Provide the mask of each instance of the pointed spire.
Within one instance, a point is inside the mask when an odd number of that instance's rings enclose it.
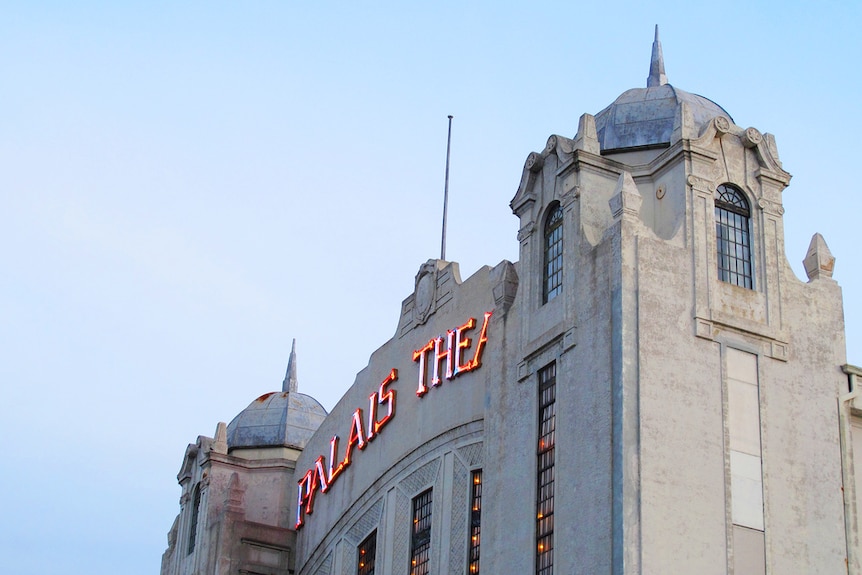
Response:
[[[652,51],[649,76],[647,82],[647,87],[655,87],[667,84],[667,77],[665,73],[662,50],[659,35],[658,26],[656,23],[654,41],[652,45]]]
[[[296,392],[298,388],[297,374],[296,369],[296,354],[295,347],[296,341],[294,337],[293,341],[286,373],[283,383],[282,392]]]

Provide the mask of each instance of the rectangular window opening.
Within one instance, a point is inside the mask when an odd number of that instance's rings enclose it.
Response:
[[[411,554],[409,571],[410,575],[429,575],[430,571],[431,516],[432,512],[432,489],[428,489],[413,499],[413,505],[411,539]]]
[[[357,547],[357,575],[374,575],[375,569],[376,547],[376,529]]]
[[[478,575],[480,572],[480,542],[481,520],[482,484],[482,469],[472,471],[471,479],[470,538],[469,543],[468,566],[468,571],[469,575]]]
[[[553,538],[555,431],[555,394],[556,364],[552,363],[538,372],[539,384],[539,410],[537,456],[536,542],[536,575],[553,575]]]

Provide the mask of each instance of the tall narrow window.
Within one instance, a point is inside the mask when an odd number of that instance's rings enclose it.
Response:
[[[430,571],[430,551],[431,529],[432,499],[432,490],[428,489],[413,499],[413,518],[411,542],[411,552],[410,575],[428,575]]]
[[[553,566],[554,460],[555,432],[555,389],[556,367],[554,362],[539,371],[539,416],[537,462],[536,575],[553,575]]]
[[[750,214],[749,204],[741,191],[729,185],[721,185],[715,190],[715,210],[718,274],[719,280],[753,290],[753,278],[749,224]]]
[[[480,541],[481,519],[482,481],[482,469],[472,471],[471,492],[471,515],[469,549],[468,573],[471,575],[477,575],[480,571]]]
[[[357,575],[374,575],[375,569],[376,547],[376,529],[359,545],[357,553],[358,554],[357,565]]]
[[[544,262],[543,285],[543,303],[546,303],[555,297],[562,291],[563,269],[563,211],[558,203],[549,210],[544,227]]]
[[[189,529],[187,554],[191,554],[194,550],[196,542],[196,537],[201,499],[201,493],[200,484],[197,484],[194,489],[193,504]]]

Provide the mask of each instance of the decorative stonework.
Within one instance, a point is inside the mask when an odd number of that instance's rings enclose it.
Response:
[[[437,272],[436,265],[431,260],[422,265],[415,279],[415,287],[414,292],[415,296],[414,305],[414,322],[420,325],[425,323],[434,310],[434,303],[436,298],[437,278]]]
[[[523,227],[518,231],[517,238],[519,242],[522,242],[528,238],[534,232],[535,228],[535,224],[532,220]]]
[[[728,117],[722,116],[717,116],[713,121],[713,125],[716,131],[720,134],[724,134],[730,132],[732,124]]]
[[[332,557],[331,551],[326,557],[318,568],[315,572],[315,575],[331,575]]]
[[[411,498],[427,487],[434,484],[440,467],[440,459],[439,458],[425,464],[402,480],[399,485]]]
[[[689,175],[687,179],[688,185],[697,191],[703,192],[712,195],[713,181],[697,176],[693,175]]]
[[[361,516],[347,532],[346,537],[355,547],[374,529],[379,525],[382,516],[383,508],[383,500],[379,499]]]
[[[541,170],[543,166],[544,162],[544,158],[539,154],[535,152],[531,152],[528,156],[525,162],[525,170],[535,173]]]
[[[470,487],[469,474],[468,470],[456,457],[454,463],[451,502],[450,549],[448,571],[449,575],[460,575],[464,573],[464,567],[467,563],[466,552],[466,545],[468,536],[467,529],[467,513],[468,503],[467,498]]]
[[[747,148],[753,148],[759,145],[763,140],[761,133],[757,129],[750,127],[746,129],[742,138],[743,145]]]
[[[465,465],[471,468],[483,465],[483,458],[484,450],[482,442],[477,442],[458,448],[457,451],[458,456],[463,460]]]
[[[408,564],[410,526],[410,507],[411,499],[404,494],[399,490],[396,491],[396,508],[394,522],[394,529],[395,535],[394,537],[391,573],[401,573],[404,567]]]

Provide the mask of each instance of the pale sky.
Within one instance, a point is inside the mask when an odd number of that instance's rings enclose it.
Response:
[[[0,487],[6,495],[0,517],[0,565],[16,575],[157,574],[180,494],[176,479],[186,445],[231,419],[258,395],[281,387],[292,338],[297,338],[300,389],[332,407],[376,348],[390,338],[421,263],[438,256],[448,113],[454,115],[447,257],[459,262],[465,279],[483,265],[517,259],[517,220],[509,210],[528,153],[542,150],[551,134],[574,137],[581,113],[597,113],[628,88],[646,86],[654,24],[659,23],[669,83],[722,104],[738,125],[775,134],[783,167],[795,176],[784,194],[786,254],[798,276],[812,234],[822,232],[837,260],[834,278],[843,286],[849,362],[862,364],[862,254],[855,220],[862,211],[858,179],[862,117],[860,72],[862,4],[847,2],[553,2],[516,4],[511,2],[150,2],[0,2],[0,225]]]

